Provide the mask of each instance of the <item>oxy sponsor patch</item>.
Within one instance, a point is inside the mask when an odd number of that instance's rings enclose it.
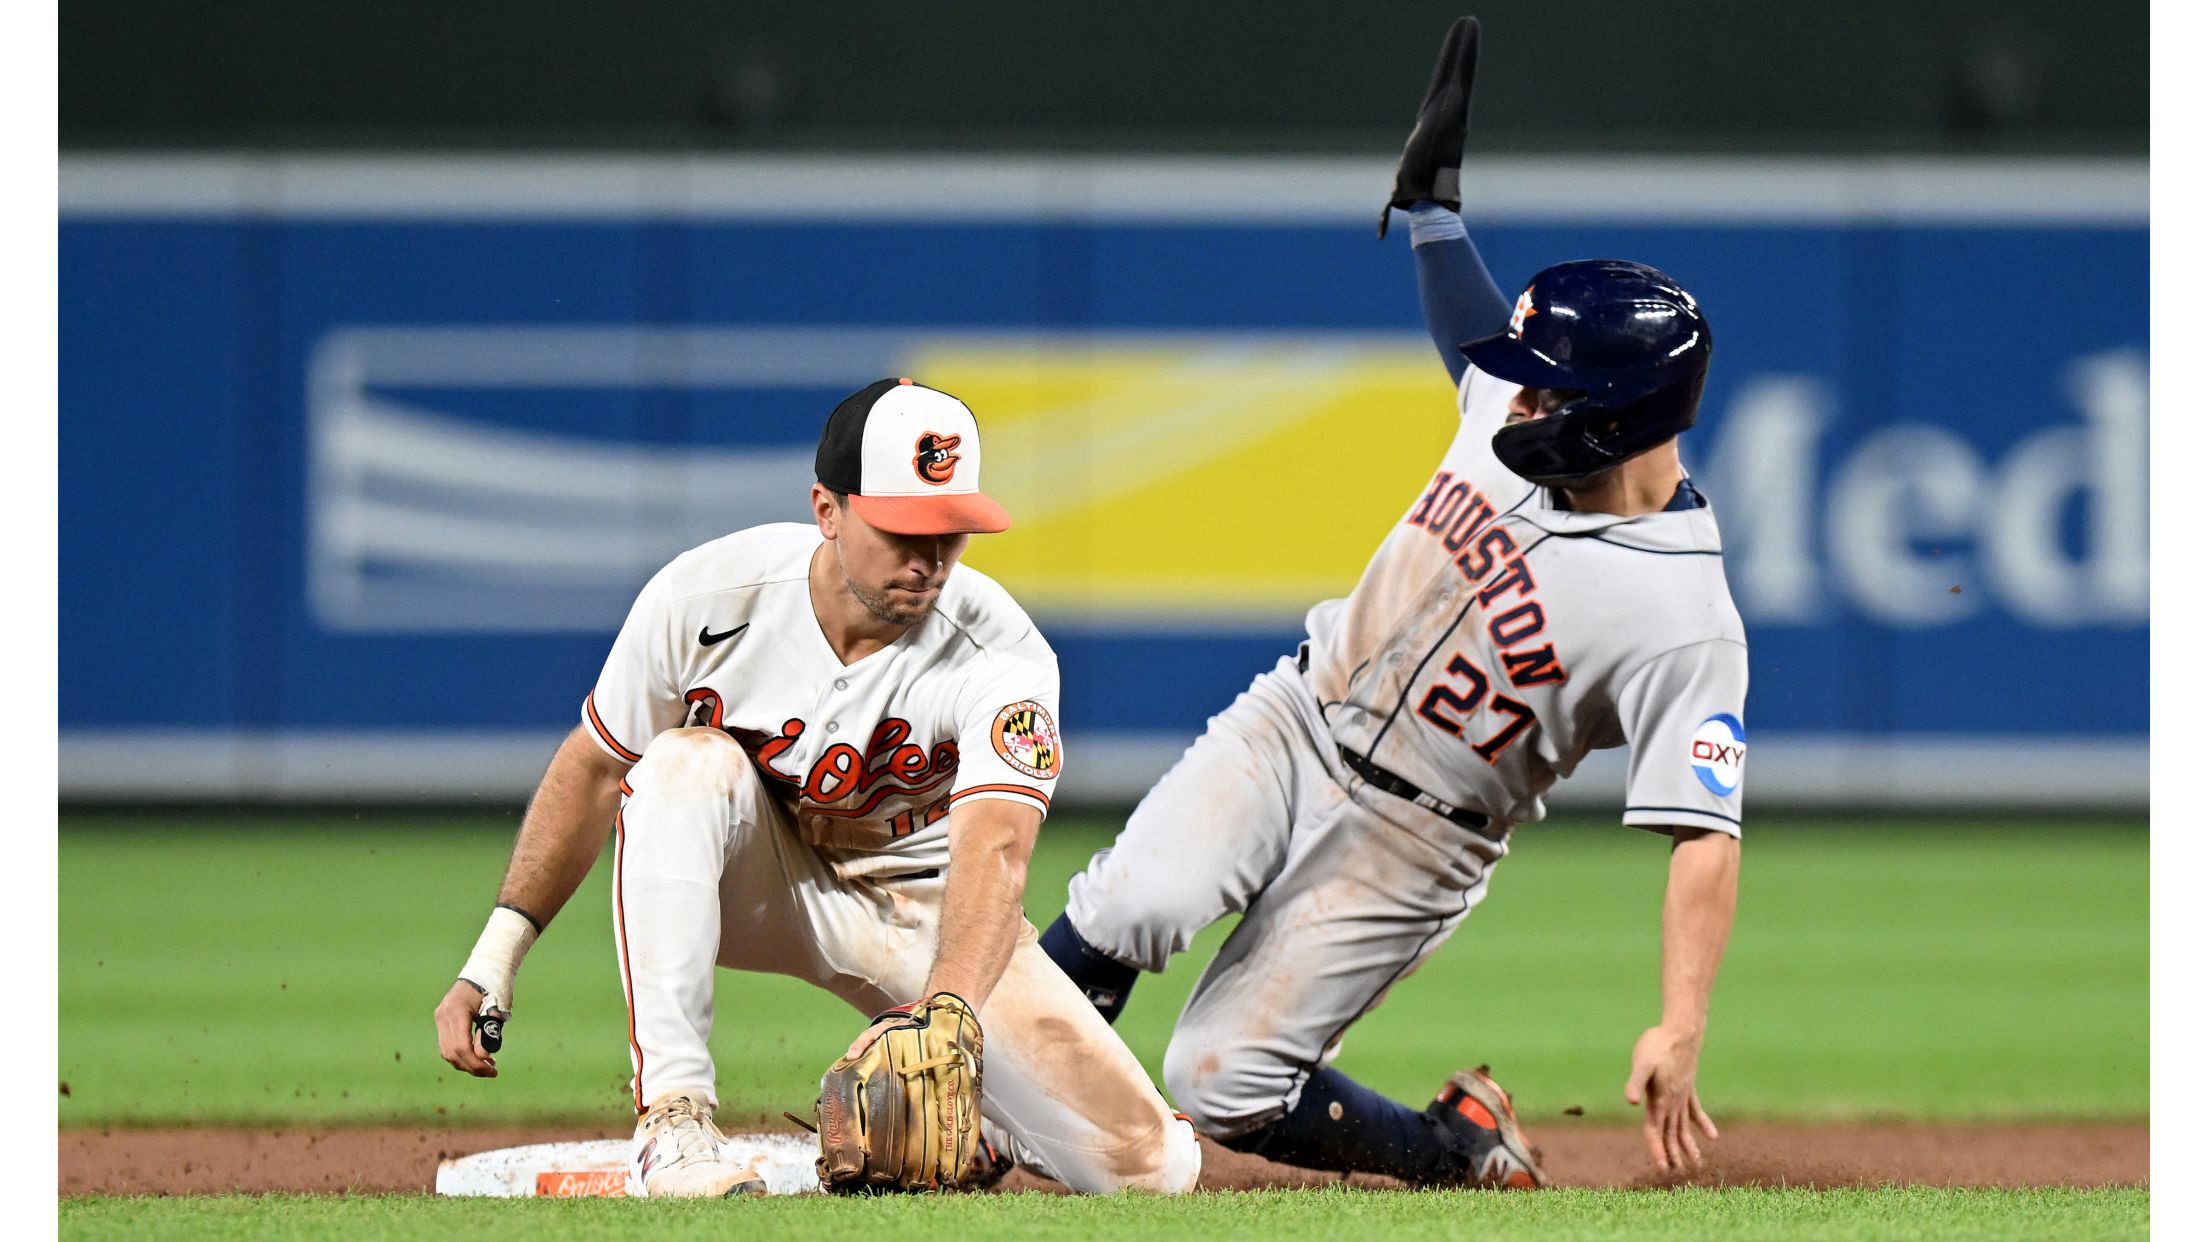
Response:
[[[1061,749],[1054,722],[1046,709],[1038,702],[1028,700],[1006,706],[998,713],[993,726],[993,747],[1004,761],[1017,770],[1037,779],[1053,779],[1058,773],[1061,760]]]
[[[1697,728],[1692,736],[1689,760],[1691,768],[1704,787],[1720,796],[1729,796],[1739,789],[1743,775],[1746,747],[1744,727],[1739,719],[1729,713],[1718,713],[1706,718]]]

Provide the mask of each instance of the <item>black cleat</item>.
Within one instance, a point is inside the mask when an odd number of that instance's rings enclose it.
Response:
[[[1536,1156],[1518,1126],[1510,1099],[1483,1066],[1454,1074],[1425,1112],[1439,1121],[1452,1138],[1451,1145],[1467,1160],[1463,1185],[1499,1189],[1536,1189],[1549,1184]]]
[[[1480,31],[1478,19],[1468,16],[1459,18],[1449,29],[1413,130],[1399,159],[1392,197],[1379,218],[1378,237],[1386,237],[1389,210],[1428,200],[1455,211],[1462,206],[1459,174],[1479,51]]]

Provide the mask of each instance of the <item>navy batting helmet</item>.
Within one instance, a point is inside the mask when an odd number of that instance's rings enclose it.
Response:
[[[1616,260],[1582,260],[1555,265],[1538,273],[1518,300],[1507,330],[1463,344],[1462,351],[1482,372],[1528,387],[1582,392],[1547,417],[1506,425],[1492,439],[1501,464],[1531,482],[1544,485],[1568,484],[1598,474],[1668,440],[1694,424],[1711,354],[1711,331],[1694,298],[1666,273],[1642,264]]]

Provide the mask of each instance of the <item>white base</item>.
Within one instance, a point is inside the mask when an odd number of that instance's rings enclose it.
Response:
[[[441,1161],[436,1178],[436,1194],[447,1196],[506,1197],[624,1197],[632,1143],[628,1138],[538,1144],[494,1150]],[[771,1195],[819,1193],[814,1161],[819,1149],[811,1136],[773,1133],[730,1134],[723,1150],[730,1159],[750,1164],[763,1178]]]

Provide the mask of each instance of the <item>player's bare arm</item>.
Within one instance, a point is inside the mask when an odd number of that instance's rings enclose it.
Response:
[[[1667,1171],[1700,1164],[1701,1155],[1694,1130],[1716,1139],[1718,1128],[1698,1100],[1695,1082],[1711,993],[1732,925],[1736,904],[1740,841],[1724,832],[1676,827],[1663,911],[1662,1020],[1644,1032],[1635,1044],[1625,1095],[1628,1103],[1645,1106],[1644,1135],[1652,1161]]]
[[[936,954],[923,997],[949,991],[980,1011],[1000,980],[1017,943],[1024,917],[1022,904],[1029,862],[1042,820],[1041,811],[1031,806],[1000,799],[970,799],[952,810],[949,828],[950,859]],[[875,1023],[855,1039],[847,1055],[856,1056],[894,1019]]]
[[[1043,818],[1039,810],[1027,804],[998,799],[971,799],[953,810],[949,830],[951,860],[936,958],[930,974],[927,992],[951,991],[981,1008],[1001,977],[1021,933],[1028,866]]]
[[[511,1010],[515,975],[523,953],[576,891],[603,847],[618,804],[620,780],[628,765],[606,754],[579,726],[558,748],[524,816],[490,922],[469,961],[434,1012],[440,1054],[455,1067],[478,1077],[497,1077],[494,1050],[486,1048],[477,1017],[488,1012],[502,1018]]]

